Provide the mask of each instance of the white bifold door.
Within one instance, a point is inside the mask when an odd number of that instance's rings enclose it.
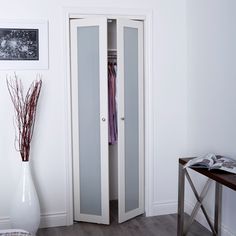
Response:
[[[107,17],[92,18],[92,17],[84,19],[74,19],[70,21],[71,43],[71,95],[72,113],[73,169],[74,209],[74,220],[80,221],[109,224],[109,168],[108,135],[108,70],[107,66],[108,62],[107,56],[108,44]],[[143,22],[124,19],[116,19],[117,49],[117,115],[118,137],[117,145],[118,155],[118,202],[119,214],[118,218],[120,223],[143,213],[144,213],[144,162],[143,87]]]

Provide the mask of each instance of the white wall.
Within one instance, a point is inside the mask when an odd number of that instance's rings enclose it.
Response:
[[[153,90],[155,107],[154,111],[154,164],[153,168],[154,172],[154,178],[153,187],[154,191],[153,208],[153,214],[167,214],[176,212],[177,207],[178,165],[178,158],[186,155],[187,115],[187,80],[186,75],[187,71],[186,58],[186,9],[185,1],[159,1],[153,18],[154,26],[154,35],[153,40],[154,50],[153,67],[154,65],[153,75],[154,83]]]
[[[236,68],[235,64],[236,60],[236,26],[235,28],[236,17],[235,13],[236,7],[236,2],[232,0],[187,0],[187,7],[188,57],[187,56],[188,68],[188,145],[190,155],[199,155],[210,152],[236,157],[235,141],[236,139],[236,127],[235,123],[236,119],[236,95],[235,91],[236,83]],[[223,194],[223,213],[224,235],[235,235],[236,230],[235,219],[236,206],[235,201],[236,193],[228,189],[224,189]],[[210,204],[213,196],[213,188],[206,204],[213,217],[212,207],[214,203]],[[204,182],[196,176],[195,180],[198,184],[199,190]],[[188,196],[189,201],[193,200],[192,196]]]
[[[152,32],[153,74],[151,74],[153,95],[150,99],[153,103],[153,123],[149,126],[153,129],[154,137],[149,137],[155,148],[150,151],[154,160],[150,173],[155,173],[150,178],[148,188],[154,191],[149,197],[149,214],[160,214],[176,212],[177,188],[177,158],[185,154],[187,129],[186,124],[187,115],[186,92],[186,62],[185,0],[121,0],[117,1],[105,0],[50,0],[31,1],[23,0],[12,0],[11,2],[5,1],[1,2],[0,19],[49,19],[49,70],[41,71],[43,78],[43,86],[39,104],[32,148],[31,158],[34,176],[40,200],[43,224],[49,226],[66,224],[66,219],[68,215],[66,191],[66,170],[65,166],[69,157],[67,150],[67,137],[66,108],[65,79],[65,63],[63,51],[64,43],[63,7],[86,7],[99,8],[103,7],[112,8],[128,8],[149,9],[153,11],[153,25]],[[9,222],[9,214],[10,200],[16,186],[20,168],[19,156],[13,148],[14,130],[12,123],[13,109],[6,88],[5,77],[8,72],[0,71],[0,105],[1,109],[0,124],[0,209],[0,228],[7,227]],[[18,73],[24,82],[25,86],[34,78],[37,71],[19,71]],[[162,168],[165,164],[169,168]]]

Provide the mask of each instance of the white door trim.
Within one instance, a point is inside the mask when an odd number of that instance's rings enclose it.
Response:
[[[144,21],[144,86],[145,90],[144,94],[145,122],[144,129],[145,127],[145,211],[147,216],[151,216],[153,213],[152,207],[154,191],[154,147],[154,129],[155,131],[154,122],[154,104],[153,99],[154,95],[153,90],[154,86],[153,75],[153,64],[152,66],[153,58],[153,38],[152,31],[153,25],[152,21],[153,15],[152,10],[148,9],[101,8],[92,8],[80,7],[80,8],[71,6],[63,8],[63,19],[64,29],[63,33],[64,47],[64,64],[66,68],[65,73],[65,119],[67,123],[65,134],[66,134],[65,141],[65,157],[66,179],[66,201],[67,221],[67,225],[73,224],[73,189],[72,180],[73,182],[72,173],[72,133],[71,126],[72,128],[71,111],[71,88],[70,79],[71,75],[70,68],[70,29],[69,24],[70,18],[81,18],[95,16],[104,16],[110,18],[115,18],[124,17],[132,19],[140,19]]]

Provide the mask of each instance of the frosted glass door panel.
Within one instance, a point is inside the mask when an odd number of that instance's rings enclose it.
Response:
[[[72,81],[71,85],[72,95],[72,130],[73,152],[74,212],[75,220],[88,222],[109,224],[109,208],[108,155],[108,146],[107,101],[107,55],[106,51],[107,45],[107,18],[102,18],[82,19],[71,20],[71,67]]]
[[[138,208],[139,204],[139,120],[138,111],[139,107],[138,80],[139,79],[138,74],[138,29],[128,27],[124,27],[124,95],[125,117],[125,128],[124,126],[125,133],[125,169],[125,212],[127,212]]]
[[[143,129],[143,22],[121,19],[117,19],[117,70],[118,92],[118,174],[119,185],[118,183],[119,219],[118,219],[120,223],[144,213],[144,143],[143,138],[144,134]]]
[[[94,26],[90,27],[79,27],[77,31],[78,45],[78,91],[79,125],[79,149],[80,163],[79,168],[80,178],[80,211],[84,214],[88,214],[101,215],[101,168],[100,147],[100,117],[99,80],[99,31],[98,26]]]

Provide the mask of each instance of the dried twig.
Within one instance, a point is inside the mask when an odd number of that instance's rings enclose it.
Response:
[[[37,76],[36,80],[33,81],[28,90],[24,99],[23,86],[21,80],[20,81],[15,73],[14,78],[6,78],[7,86],[8,90],[15,109],[15,118],[14,123],[16,131],[15,140],[15,146],[17,151],[19,151],[22,159],[22,161],[29,161],[30,145],[32,138],[34,128],[36,112],[37,104],[41,89],[42,84],[42,80],[40,75]]]

